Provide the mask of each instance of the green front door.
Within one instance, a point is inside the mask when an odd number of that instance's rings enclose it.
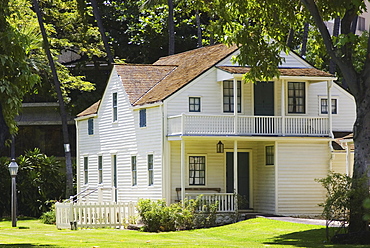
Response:
[[[237,166],[238,170],[237,172],[238,176],[238,205],[239,209],[249,209],[250,188],[249,185],[250,181],[249,164],[249,152],[238,152],[238,162]],[[234,162],[233,152],[227,152],[226,155],[226,187],[227,193],[234,193],[234,177],[233,160]]]

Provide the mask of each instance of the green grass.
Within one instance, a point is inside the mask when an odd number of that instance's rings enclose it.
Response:
[[[0,222],[0,247],[101,247],[99,248],[108,247],[344,247],[366,247],[364,246],[347,246],[332,245],[325,242],[325,227],[284,222],[262,218],[256,218],[234,224],[213,228],[176,232],[148,233],[128,230],[108,229],[57,230],[55,226],[42,224],[37,220],[24,220],[18,221],[16,228],[11,228],[11,221],[4,221]]]

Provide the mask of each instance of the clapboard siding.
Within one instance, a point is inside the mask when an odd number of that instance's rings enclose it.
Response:
[[[183,113],[189,113],[189,97],[201,97],[201,113],[212,114],[220,114],[222,111],[222,96],[221,98],[222,90],[222,84],[216,80],[216,69],[212,68],[204,74],[198,78],[168,99],[167,105],[168,107],[167,112],[169,116],[177,115]],[[192,114],[198,114],[193,112],[192,112]]]
[[[331,94],[333,99],[337,99],[338,109],[338,113],[332,115],[332,121],[333,131],[352,131],[356,115],[355,104],[353,97],[349,93],[344,90],[337,84],[333,84],[331,90]],[[327,86],[325,81],[320,83],[314,83],[309,85],[308,94],[308,116],[328,116],[326,115],[321,114],[321,108],[320,98],[327,98]]]
[[[266,213],[275,213],[275,166],[271,165],[265,166],[265,145],[274,145],[274,142],[258,142],[255,148],[253,153],[255,158],[253,166],[254,172],[253,183],[254,181],[254,209],[259,212]]]
[[[320,215],[323,209],[317,205],[323,202],[325,197],[325,193],[324,189],[319,183],[315,182],[315,179],[325,177],[329,171],[330,153],[328,142],[304,143],[288,143],[278,142],[278,183],[277,181],[278,188],[278,214],[287,215]]]
[[[80,178],[79,182],[81,191],[87,187],[94,188],[98,187],[108,188],[103,191],[103,200],[112,200],[112,190],[108,190],[113,186],[112,176],[113,156],[115,155],[117,159],[117,174],[118,200],[131,200],[135,201],[141,198],[153,198],[158,199],[162,198],[162,153],[161,144],[162,116],[160,107],[154,107],[146,109],[147,117],[147,127],[143,128],[139,128],[139,111],[132,108],[118,76],[114,69],[107,87],[94,123],[94,135],[90,136],[87,133],[87,120],[78,121],[79,129],[79,152],[80,156],[79,160],[80,164],[79,169]],[[154,182],[153,186],[148,186],[148,179],[147,158],[148,154],[153,154],[154,164]],[[132,187],[131,156],[137,156],[137,185]],[[86,186],[83,182],[83,161],[85,156],[89,156],[89,182]],[[117,92],[118,98],[118,121],[113,123],[112,98],[114,92]],[[103,156],[103,181],[102,185],[98,185],[98,155]],[[90,200],[97,200],[97,194],[90,196]]]
[[[206,156],[206,186],[193,186],[199,188],[199,187],[212,188],[221,188],[221,192],[225,192],[225,187],[226,181],[225,177],[226,173],[225,169],[224,154],[215,152],[217,142],[213,141],[192,140],[190,141],[185,141],[186,166],[185,173],[186,173],[185,182],[186,187],[194,187],[189,185],[188,174],[189,169],[188,164],[188,156]],[[172,175],[171,176],[172,181],[171,186],[171,193],[172,201],[177,200],[176,188],[181,188],[181,171],[180,150],[181,146],[180,141],[171,141],[171,160],[170,162]]]

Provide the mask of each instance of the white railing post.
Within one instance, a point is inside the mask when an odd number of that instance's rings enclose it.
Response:
[[[181,115],[181,134],[184,135],[185,133],[185,115],[183,112]]]

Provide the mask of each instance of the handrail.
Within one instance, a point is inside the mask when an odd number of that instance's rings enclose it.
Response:
[[[89,188],[87,188],[73,196],[70,196],[70,198],[63,201],[63,203],[65,203],[70,202],[75,203],[79,200],[97,191],[98,189],[98,187],[92,189],[88,187]],[[81,196],[83,197],[78,198],[78,196],[82,195],[84,193],[89,190],[91,190],[90,192],[85,195]]]

